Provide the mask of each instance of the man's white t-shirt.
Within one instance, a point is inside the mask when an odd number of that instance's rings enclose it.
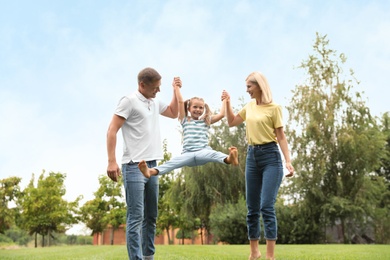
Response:
[[[148,161],[155,160],[159,160],[163,159],[163,154],[160,134],[159,115],[167,109],[167,105],[155,99],[146,99],[138,90],[130,95],[121,98],[115,112],[115,114],[126,119],[121,129],[124,142],[122,164],[126,164],[130,162],[138,162],[142,160]]]

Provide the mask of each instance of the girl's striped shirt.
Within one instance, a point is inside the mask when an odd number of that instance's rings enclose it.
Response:
[[[200,120],[196,120],[192,119],[188,120],[188,118],[184,118],[182,122],[183,132],[183,149],[182,153],[188,152],[192,152],[200,150],[206,148],[208,145],[209,139],[209,135],[208,133],[210,126],[206,124],[204,119]]]

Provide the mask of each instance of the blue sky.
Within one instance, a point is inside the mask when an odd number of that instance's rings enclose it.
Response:
[[[172,96],[171,81],[174,76],[181,76],[183,83],[182,93],[184,97],[201,96],[214,109],[220,108],[220,93],[224,89],[229,91],[233,100],[233,106],[239,106],[239,96],[249,102],[249,96],[245,92],[245,78],[252,71],[261,71],[269,78],[275,101],[285,107],[295,86],[305,79],[302,71],[295,68],[311,54],[316,32],[328,36],[330,47],[347,56],[346,70],[352,68],[361,84],[357,86],[356,91],[363,91],[372,114],[379,116],[390,109],[387,100],[390,95],[388,80],[390,65],[390,2],[354,0],[304,1],[287,0],[251,1],[230,0],[210,1],[171,0],[165,1],[104,1],[92,0],[42,1],[2,0],[0,11],[0,159],[0,179],[15,175],[22,178],[22,189],[30,181],[33,172],[37,177],[43,170],[66,173],[67,199],[74,200],[79,194],[84,196],[83,202],[93,198],[93,193],[98,187],[98,176],[105,173],[107,164],[106,145],[106,131],[117,103],[121,97],[137,89],[136,76],[141,69],[148,66],[156,68],[163,76],[161,92],[157,97],[169,103]],[[181,153],[179,127],[175,120],[160,119],[162,135],[168,142],[168,150],[174,155]],[[122,145],[120,136],[116,157],[120,162]]]

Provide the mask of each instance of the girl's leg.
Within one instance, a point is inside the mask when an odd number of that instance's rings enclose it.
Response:
[[[195,158],[195,153],[197,152],[187,152],[177,156],[173,157],[171,160],[167,161],[163,164],[160,165],[154,168],[158,171],[157,175],[162,175],[172,171],[176,169],[181,168],[185,166],[191,167],[196,165]]]
[[[158,171],[154,168],[149,168],[145,160],[143,160],[137,164],[139,169],[146,178],[150,178],[150,177],[158,174]]]
[[[144,160],[139,163],[138,166],[140,170],[146,178],[150,178],[150,176],[158,175],[162,175],[167,173],[175,169],[177,169],[186,166],[196,166],[194,152],[187,152],[175,157],[168,161],[163,164],[153,168],[149,168]]]
[[[224,153],[217,151],[214,150],[209,147],[196,152],[195,153],[195,163],[197,166],[207,164],[205,163],[214,162],[228,164],[238,165],[238,155],[237,148],[233,147],[229,147],[229,156]]]
[[[237,165],[239,164],[238,159],[238,151],[236,147],[229,147],[229,153],[228,157],[225,158],[224,162],[228,164],[232,164],[236,166]]]

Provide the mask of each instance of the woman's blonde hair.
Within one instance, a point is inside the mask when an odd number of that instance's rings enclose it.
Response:
[[[200,118],[198,119],[204,119],[205,123],[208,125],[210,125],[212,112],[209,107],[207,103],[205,103],[203,99],[198,97],[192,97],[184,102],[185,116],[186,114],[187,119],[189,119],[188,112],[193,100],[198,100],[204,103],[204,111]]]
[[[272,102],[272,95],[270,87],[268,82],[266,78],[262,73],[258,72],[253,72],[249,74],[249,76],[245,80],[255,84],[260,88],[261,92],[261,102],[267,104]]]

